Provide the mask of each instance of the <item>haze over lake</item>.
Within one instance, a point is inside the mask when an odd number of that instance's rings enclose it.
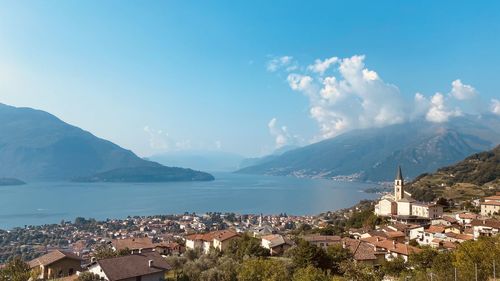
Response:
[[[212,211],[223,212],[276,214],[283,213],[298,215],[312,214],[349,207],[364,199],[373,199],[378,195],[362,192],[366,188],[375,186],[375,184],[352,182],[342,182],[318,179],[301,179],[290,177],[279,177],[222,173],[213,173],[217,180],[210,182],[195,182],[143,183],[92,183],[46,182],[29,183],[23,186],[0,187],[0,229],[8,229],[18,226],[58,223],[63,219],[72,221],[78,216],[100,219],[113,218],[123,218],[128,216],[166,214],[190,212],[202,213]]]

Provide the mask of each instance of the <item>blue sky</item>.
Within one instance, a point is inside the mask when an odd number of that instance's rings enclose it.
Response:
[[[318,1],[0,1],[0,102],[18,106],[28,106],[48,111],[69,122],[145,156],[169,150],[222,150],[252,156],[264,154],[283,144],[307,144],[351,129],[405,122],[412,116],[355,111],[363,120],[355,119],[339,111],[340,106],[330,99],[318,101],[328,74],[351,84],[353,78],[340,70],[347,64],[357,62],[358,71],[376,72],[377,81],[342,90],[339,95],[352,95],[349,105],[357,101],[372,102],[374,108],[394,108],[413,103],[415,94],[420,92],[427,105],[420,115],[442,123],[452,116],[468,112],[467,106],[474,105],[476,111],[494,109],[494,100],[499,98],[497,75],[500,71],[500,2],[494,1]],[[316,59],[324,60],[335,56],[339,60],[321,75],[310,70]],[[294,89],[291,74],[295,77],[310,77],[314,83]],[[457,93],[469,93],[474,99],[453,99],[452,82],[458,80]],[[290,56],[289,62],[270,72],[269,63]],[[323,115],[311,113],[313,108],[322,110]],[[400,102],[390,103],[397,95]]]

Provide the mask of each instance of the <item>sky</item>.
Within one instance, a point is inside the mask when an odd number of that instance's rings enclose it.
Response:
[[[432,122],[443,122],[462,114],[492,112],[500,115],[500,94],[497,87],[500,70],[500,2],[496,1],[266,1],[69,1],[14,1],[0,1],[0,102],[18,107],[32,107],[50,112],[65,121],[132,150],[142,157],[169,151],[196,150],[218,150],[250,156],[264,155],[286,145],[303,145],[329,138],[353,129],[383,126],[423,117]]]

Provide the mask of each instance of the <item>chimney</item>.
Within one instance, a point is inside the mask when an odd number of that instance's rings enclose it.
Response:
[[[153,260],[149,260],[148,263],[148,265],[150,268],[153,267],[154,261]]]
[[[378,236],[377,238],[376,236],[376,242],[379,242],[380,241]]]
[[[346,242],[344,241],[342,241],[342,246],[345,250],[346,246]]]
[[[396,242],[397,241],[393,240],[393,248],[396,249]]]

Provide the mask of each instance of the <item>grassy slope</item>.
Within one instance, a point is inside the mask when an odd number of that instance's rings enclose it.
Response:
[[[419,176],[410,184],[408,188],[415,198],[422,200],[431,200],[438,197],[444,197],[449,199],[462,200],[480,197],[491,194],[500,189],[500,145],[492,150],[475,154],[454,165],[442,168],[431,174],[424,174]]]

